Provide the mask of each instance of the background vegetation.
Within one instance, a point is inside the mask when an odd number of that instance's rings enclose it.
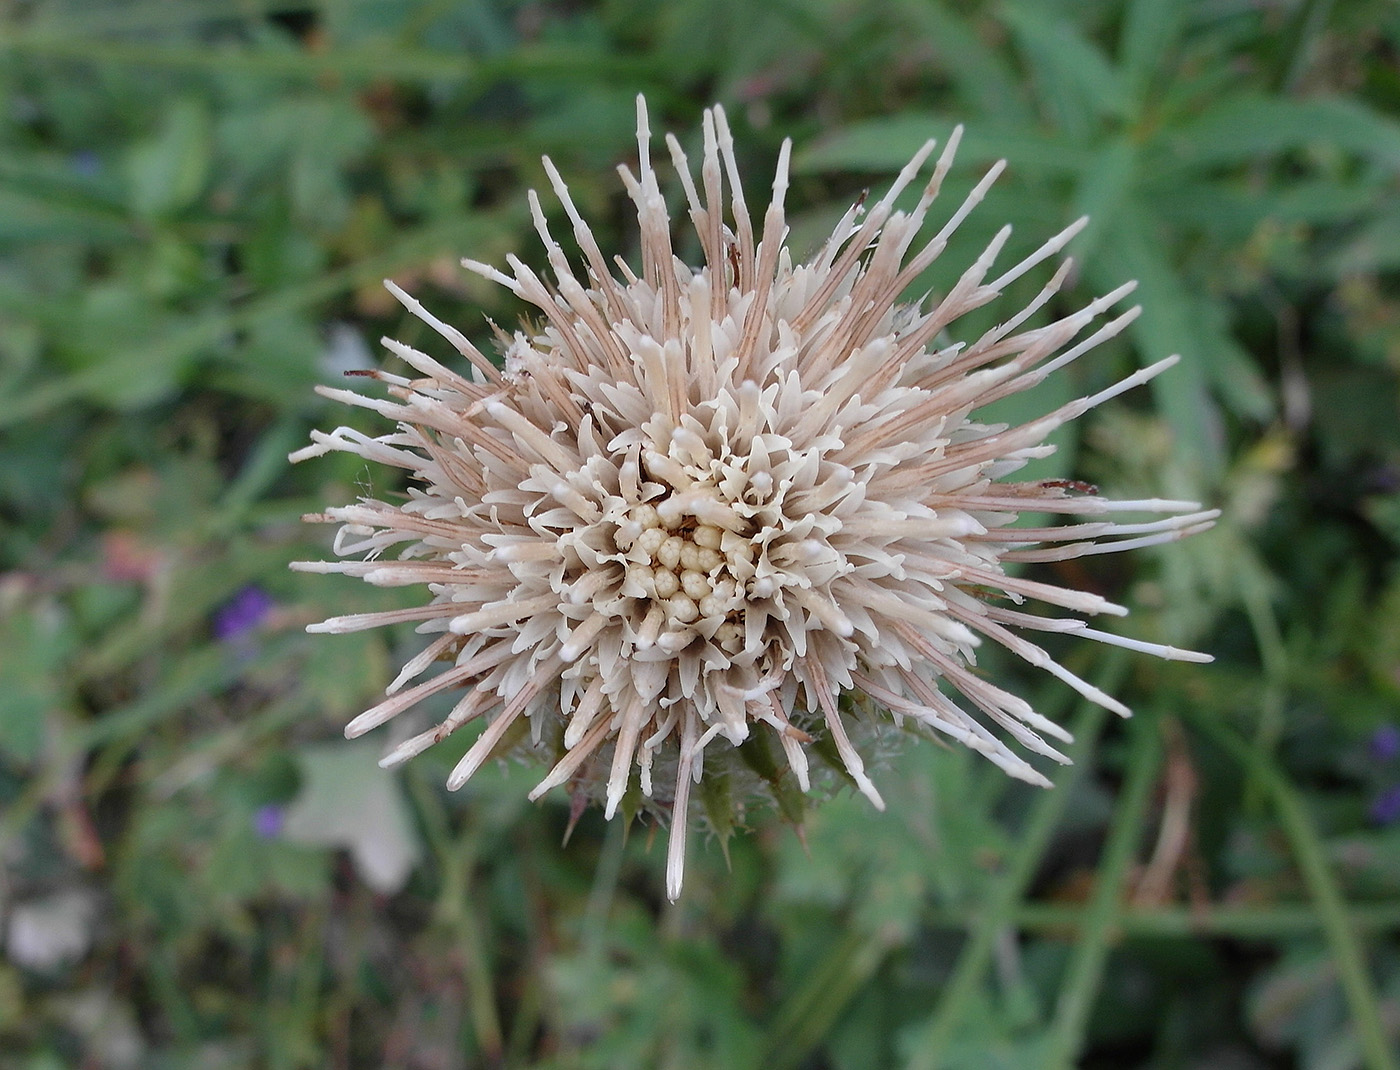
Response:
[[[1386,0],[1111,0],[942,4],[926,0],[403,0],[9,0],[0,9],[0,511],[0,1066],[61,1067],[1009,1067],[1393,1068],[1400,1027],[1400,382],[1400,9]],[[648,94],[655,123],[695,142],[700,108],[718,99],[731,109],[754,197],[766,188],[781,137],[796,138],[794,245],[802,248],[865,187],[880,187],[923,139],[968,124],[959,188],[1003,154],[1012,166],[949,259],[959,268],[1004,221],[1029,245],[1087,210],[1074,302],[1136,277],[1146,310],[1131,334],[1037,396],[1042,407],[1174,350],[1181,367],[1066,437],[1049,473],[1223,506],[1216,531],[1168,550],[1066,571],[1135,607],[1127,629],[1217,653],[1215,666],[1176,666],[1074,646],[1064,657],[1138,710],[1127,724],[1074,704],[1066,687],[994,660],[988,668],[1075,728],[1077,762],[1049,793],[1027,789],[962,753],[912,745],[878,773],[887,815],[844,792],[807,822],[804,844],[776,818],[695,850],[682,903],[663,903],[660,850],[589,813],[562,849],[566,803],[526,804],[530,770],[496,768],[453,797],[441,789],[452,746],[380,776],[380,740],[347,745],[338,729],[383,687],[414,635],[306,636],[303,624],[372,599],[356,582],[288,573],[287,561],[321,554],[326,534],[297,518],[389,478],[341,457],[288,468],[308,429],[347,420],[310,388],[379,359],[377,337],[422,338],[378,285],[388,274],[479,339],[519,310],[456,266],[456,257],[539,259],[524,200],[548,151],[612,249],[636,245],[613,165],[633,157],[633,95]]]

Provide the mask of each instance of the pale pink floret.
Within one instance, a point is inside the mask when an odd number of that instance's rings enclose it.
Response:
[[[936,149],[929,140],[878,203],[852,208],[809,262],[794,265],[783,239],[790,144],[784,143],[760,232],[755,234],[738,180],[731,132],[721,107],[705,112],[699,185],[677,140],[666,139],[706,261],[696,270],[675,257],[666,205],[652,167],[646,106],[638,99],[640,173],[618,168],[641,222],[642,271],[607,262],[549,159],[544,166],[583,256],[582,271],[567,261],[533,192],[529,204],[554,277],[545,279],[511,256],[509,274],[468,259],[463,264],[539,308],[545,323],[506,340],[503,370],[391,282],[390,291],[470,362],[466,375],[391,339],[384,344],[422,377],[375,376],[392,400],[326,388],[322,394],[394,419],[398,430],[372,439],[348,428],[316,433],[294,461],[339,449],[410,472],[412,489],[402,504],[366,499],[312,518],[341,524],[334,550],[351,560],[297,563],[302,571],[341,572],[380,586],[427,586],[431,600],[410,609],[333,618],[309,629],[337,633],[409,621],[436,638],[346,732],[361,735],[439,691],[461,693],[445,722],[398,745],[382,764],[398,764],[474,718],[490,721],[448,779],[459,788],[526,718],[532,741],[554,764],[531,798],[559,786],[597,792],[611,818],[634,783],[671,821],[666,892],[680,894],[690,793],[705,767],[757,731],[772,733],[802,790],[807,790],[810,732],[827,733],[857,788],[884,807],[850,738],[842,696],[852,693],[979,751],[1011,775],[1039,785],[1049,782],[1002,739],[1058,762],[1068,733],[972,670],[976,645],[988,638],[1120,715],[1128,709],[1054,661],[1021,630],[1066,632],[1171,659],[1209,658],[1009,607],[1029,599],[1080,614],[1127,612],[1099,596],[1005,573],[1006,562],[1055,560],[1163,543],[1208,528],[1218,514],[1178,500],[1109,501],[1062,482],[1006,482],[1026,461],[1052,453],[1045,438],[1062,424],[1169,368],[1174,356],[1019,427],[993,426],[975,420],[978,408],[1035,384],[1131,323],[1136,307],[1084,333],[1132,284],[1043,327],[1023,327],[1065,282],[1065,264],[1031,304],[976,340],[933,347],[958,319],[1061,249],[1084,224],[1077,221],[999,277],[987,278],[1010,228],[1002,230],[940,301],[901,305],[902,294],[937,257],[1002,168],[996,165],[933,236],[917,242],[962,133],[954,130],[911,212],[893,207]],[[1052,528],[1009,527],[1021,512],[1101,517],[1121,511],[1168,513],[1166,519],[1128,524],[1096,519]]]

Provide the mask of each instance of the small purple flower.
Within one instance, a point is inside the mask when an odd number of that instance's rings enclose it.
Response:
[[[283,807],[275,804],[269,804],[261,807],[254,813],[252,822],[255,831],[260,838],[267,839],[274,839],[280,836],[284,824],[285,816]]]
[[[1372,802],[1369,812],[1370,818],[1373,824],[1384,826],[1391,824],[1400,819],[1400,784],[1395,784],[1382,791]]]
[[[1378,762],[1388,762],[1400,755],[1400,725],[1393,723],[1387,723],[1376,729],[1369,742],[1369,751],[1372,758]]]
[[[215,612],[213,620],[213,633],[219,641],[229,643],[241,642],[262,623],[274,604],[271,598],[259,587],[251,585],[244,588]]]
[[[94,177],[102,171],[102,160],[94,150],[84,149],[73,153],[70,158],[70,166],[75,173],[84,177]]]

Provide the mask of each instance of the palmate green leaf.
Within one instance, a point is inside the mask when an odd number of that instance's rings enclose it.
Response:
[[[1077,260],[1092,262],[1097,249],[1105,235],[1112,232],[1117,218],[1131,198],[1138,173],[1138,158],[1136,146],[1127,138],[1118,138],[1110,141],[1086,156],[1074,193],[1071,218],[1089,215],[1089,223],[1076,239],[1071,251]]]
[[[795,173],[818,173],[848,171],[896,173],[931,136],[943,142],[959,118],[932,114],[904,112],[890,117],[855,123],[842,127],[795,151],[792,164]],[[1044,177],[1071,176],[1083,170],[1091,156],[1060,138],[1017,127],[1003,127],[973,120],[967,125],[954,168],[965,168],[970,164],[986,165],[1006,158],[1014,173]]]
[[[1277,415],[1279,403],[1276,389],[1260,369],[1253,355],[1239,343],[1229,329],[1227,309],[1221,301],[1199,301],[1197,325],[1208,349],[1214,356],[1210,369],[1213,386],[1224,405],[1233,412],[1260,425],[1266,424]]]
[[[1131,111],[1130,100],[1122,77],[1100,50],[1063,16],[1057,17],[1040,7],[1009,5],[1004,9],[1004,18],[1034,74],[1044,103],[1069,141],[1081,144],[1088,139],[1095,119],[1127,117]]]
[[[1222,445],[1207,388],[1211,373],[1209,362],[1218,356],[1199,337],[1194,304],[1160,246],[1150,215],[1136,204],[1125,205],[1111,236],[1104,240],[1097,255],[1087,265],[1089,277],[1097,288],[1107,288],[1126,279],[1137,279],[1140,293],[1151,297],[1143,303],[1143,312],[1129,328],[1146,364],[1177,352],[1184,358],[1169,374],[1157,377],[1150,385],[1156,402],[1172,428],[1180,455],[1207,470],[1219,469]]]
[[[1189,7],[1180,0],[1128,0],[1124,14],[1118,49],[1118,63],[1124,88],[1139,112],[1143,110],[1146,93],[1155,75],[1167,68],[1181,35]]]
[[[1265,188],[1240,180],[1157,181],[1150,175],[1144,177],[1141,193],[1160,221],[1177,230],[1206,231],[1215,242],[1224,245],[1243,245],[1262,224],[1304,224],[1318,226],[1363,220],[1385,195],[1383,183],[1362,181],[1343,184],[1333,178],[1294,181]],[[1364,256],[1356,261],[1356,270],[1368,270]],[[1384,254],[1400,254],[1394,247],[1384,250]],[[1381,252],[1383,247],[1377,242],[1371,252]],[[1354,235],[1347,247],[1358,239]],[[1344,253],[1333,254],[1340,260]]]
[[[1250,162],[1260,158],[1311,146],[1330,146],[1392,168],[1400,163],[1400,124],[1356,100],[1340,97],[1319,97],[1298,100],[1242,94],[1225,94],[1194,119],[1178,124],[1162,136],[1160,153],[1154,153],[1153,165],[1164,176]]]
[[[900,15],[908,23],[914,36],[934,53],[941,68],[949,72],[952,92],[968,116],[980,116],[983,121],[1006,127],[1033,130],[1037,116],[1028,101],[1023,78],[1003,50],[992,43],[1001,32],[993,23],[981,34],[972,14],[966,18],[951,5],[929,3],[924,0],[901,0]]]

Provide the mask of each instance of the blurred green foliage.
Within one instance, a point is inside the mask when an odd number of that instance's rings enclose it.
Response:
[[[874,1067],[1395,1067],[1400,1031],[1400,443],[1400,10],[1386,0],[1112,0],[985,3],[699,0],[11,0],[0,6],[0,912],[0,1063],[8,1067]],[[1031,399],[1041,410],[1173,351],[1186,359],[1152,388],[1065,435],[1049,473],[1222,505],[1225,518],[1211,535],[1069,577],[1130,601],[1134,635],[1215,651],[1216,665],[1181,667],[1071,646],[1062,657],[1139,710],[1126,726],[1070,704],[1064,687],[992,658],[986,667],[1076,729],[1076,765],[1036,793],[963,753],[918,743],[878,772],[887,815],[843,793],[810,818],[801,840],[777,819],[695,851],[682,903],[663,905],[660,850],[586,814],[564,848],[565,803],[525,804],[529,770],[493,769],[452,797],[439,787],[454,755],[431,752],[390,778],[336,736],[414,648],[413,634],[307,637],[303,624],[389,595],[285,569],[324,545],[297,517],[387,479],[343,456],[289,470],[285,458],[312,426],[344,421],[310,387],[372,361],[375,337],[423,338],[378,285],[387,274],[482,342],[520,309],[456,267],[456,258],[539,260],[523,191],[544,184],[538,154],[552,155],[607,249],[636,248],[613,166],[633,156],[633,96],[690,145],[707,103],[730,107],[755,197],[785,136],[795,138],[793,245],[805,249],[863,188],[883,184],[925,138],[968,126],[950,200],[1002,155],[1011,165],[947,258],[957,270],[1008,220],[1024,250],[1084,212],[1075,301],[1136,277],[1145,311],[1132,330]],[[1025,279],[992,315],[1040,285]]]

